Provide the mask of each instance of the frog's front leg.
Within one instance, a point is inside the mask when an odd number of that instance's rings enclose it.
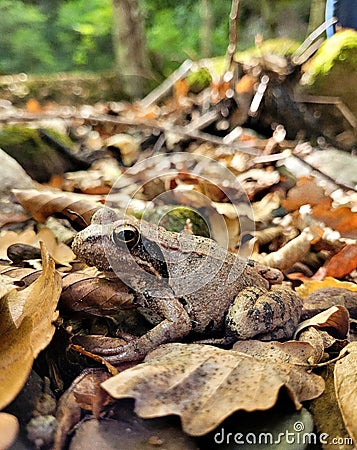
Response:
[[[302,309],[302,301],[298,295],[291,289],[279,289],[268,291],[263,288],[251,287],[243,290],[236,297],[229,309],[226,318],[226,326],[229,332],[233,332],[238,339],[249,339],[256,337],[266,340],[279,339],[287,339],[292,336],[296,328],[300,318]]]
[[[119,346],[113,349],[104,349],[100,354],[104,356],[107,361],[113,364],[118,364],[125,361],[130,361],[139,360],[145,357],[148,352],[160,345],[168,342],[172,342],[187,335],[190,331],[192,327],[190,318],[180,302],[177,298],[172,297],[162,299],[152,298],[149,305],[165,319],[144,335],[134,340],[123,346]]]

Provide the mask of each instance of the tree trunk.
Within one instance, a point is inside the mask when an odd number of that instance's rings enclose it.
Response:
[[[324,22],[325,4],[325,0],[312,0],[311,2],[309,19],[308,32],[309,35],[312,32],[319,26]]]
[[[113,20],[114,24],[113,31],[113,35],[115,54],[116,72],[123,87],[123,91],[131,98],[137,98],[141,97],[145,94],[150,72],[149,69],[149,61],[146,44],[146,39],[143,19],[139,7],[139,0],[113,0]]]
[[[200,51],[202,57],[210,57],[212,54],[212,32],[213,24],[212,19],[211,0],[201,0],[200,5],[201,24],[200,31]]]

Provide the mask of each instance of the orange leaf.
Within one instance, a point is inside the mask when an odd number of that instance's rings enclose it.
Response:
[[[296,291],[300,297],[305,298],[310,294],[315,291],[319,289],[326,288],[341,288],[348,289],[352,291],[357,292],[357,284],[350,282],[343,282],[336,279],[332,277],[327,277],[322,281],[318,280],[310,281],[306,281],[304,284],[297,287]]]
[[[309,204],[313,206],[316,205],[320,205],[327,210],[331,204],[331,199],[327,197],[322,187],[318,186],[313,178],[309,177],[301,177],[297,182],[296,186],[289,190],[286,200],[282,200],[282,206],[288,210],[293,211],[299,209],[302,205]]]
[[[337,278],[340,278],[353,271],[357,266],[357,244],[349,244],[344,247],[326,263],[319,270],[316,275],[317,277],[313,279],[319,279],[318,274],[322,274],[324,278],[329,276]]]
[[[345,206],[331,209],[329,204],[325,201],[312,207],[312,217],[317,220],[321,221],[331,228],[338,231],[345,237],[357,238],[357,212],[352,212],[350,208]]]

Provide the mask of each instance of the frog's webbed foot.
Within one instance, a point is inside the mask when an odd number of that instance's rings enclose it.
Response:
[[[125,361],[133,361],[142,359],[152,350],[162,344],[175,341],[187,335],[191,329],[191,321],[186,311],[178,299],[171,298],[165,299],[155,300],[157,309],[165,319],[151,330],[142,336],[122,346],[110,349],[103,349],[99,354],[112,364],[118,364]]]

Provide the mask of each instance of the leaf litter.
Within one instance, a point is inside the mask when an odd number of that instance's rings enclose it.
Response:
[[[92,167],[84,172],[74,172],[55,177],[45,186],[14,190],[17,200],[36,222],[28,223],[28,214],[14,217],[15,228],[5,226],[0,235],[0,256],[4,263],[0,280],[3,340],[1,354],[6,382],[0,384],[2,407],[11,402],[25,382],[34,360],[42,349],[49,345],[44,353],[51,366],[51,387],[61,396],[55,448],[61,449],[84,411],[91,411],[98,417],[110,417],[114,399],[135,397],[135,411],[141,417],[159,417],[174,414],[181,416],[183,430],[189,435],[200,436],[213,430],[235,411],[266,410],[279,407],[279,397],[283,391],[290,397],[292,406],[297,409],[323,394],[328,376],[314,370],[316,366],[340,358],[335,364],[334,387],[338,407],[350,436],[356,439],[355,350],[351,341],[356,339],[352,324],[357,311],[356,288],[357,269],[356,242],[357,217],[355,189],[335,183],[318,172],[307,176],[287,171],[288,161],[303,160],[302,143],[285,140],[285,130],[278,124],[266,140],[237,123],[229,113],[230,127],[224,137],[206,131],[210,124],[222,124],[221,110],[229,109],[224,103],[228,86],[219,86],[220,100],[210,104],[210,117],[203,112],[202,97],[191,94],[185,80],[180,80],[171,97],[145,107],[143,102],[135,104],[101,104],[74,109],[72,118],[58,106],[51,112],[56,118],[69,124],[71,134],[78,135],[87,130],[83,141],[91,152],[98,152]],[[64,221],[75,232],[89,224],[92,216],[105,202],[110,206],[126,204],[129,197],[134,215],[152,206],[153,199],[169,192],[173,205],[189,206],[198,193],[206,197],[195,205],[211,222],[214,238],[223,241],[218,218],[223,218],[228,232],[229,249],[281,270],[285,276],[284,284],[295,289],[304,300],[302,317],[308,321],[300,325],[298,340],[285,342],[240,341],[231,349],[188,343],[167,344],[148,355],[145,361],[134,366],[122,365],[118,375],[82,376],[81,371],[93,363],[68,348],[59,355],[55,355],[53,333],[57,307],[61,316],[55,327],[75,342],[86,343],[91,350],[105,345],[116,346],[141,332],[142,323],[126,315],[132,312],[133,294],[126,287],[102,274],[88,271],[64,246],[58,236],[38,225],[51,217]],[[178,173],[162,176],[166,169],[165,165],[153,165],[147,157],[158,152],[173,152],[177,150],[210,157],[214,163],[203,168],[201,174],[177,163]],[[44,240],[53,258],[42,248],[42,273],[34,269],[26,257],[10,264],[7,250],[12,243],[38,246],[39,240]],[[244,199],[235,184],[215,173],[216,161],[231,171],[247,195]],[[125,177],[126,169],[138,160],[147,162],[144,168],[135,172],[128,183]],[[101,385],[112,397],[110,403],[98,387],[102,376],[108,379]],[[319,420],[312,408],[315,422],[322,433],[326,430],[324,420]],[[304,152],[325,151],[305,145]],[[27,115],[28,123],[36,127],[36,118]],[[182,230],[192,230],[192,226],[183,223]],[[76,369],[69,379],[65,372],[71,372],[75,363]],[[201,113],[194,121],[194,108]],[[81,385],[88,386],[92,385],[93,393]],[[122,174],[120,183],[116,183],[118,174]]]

